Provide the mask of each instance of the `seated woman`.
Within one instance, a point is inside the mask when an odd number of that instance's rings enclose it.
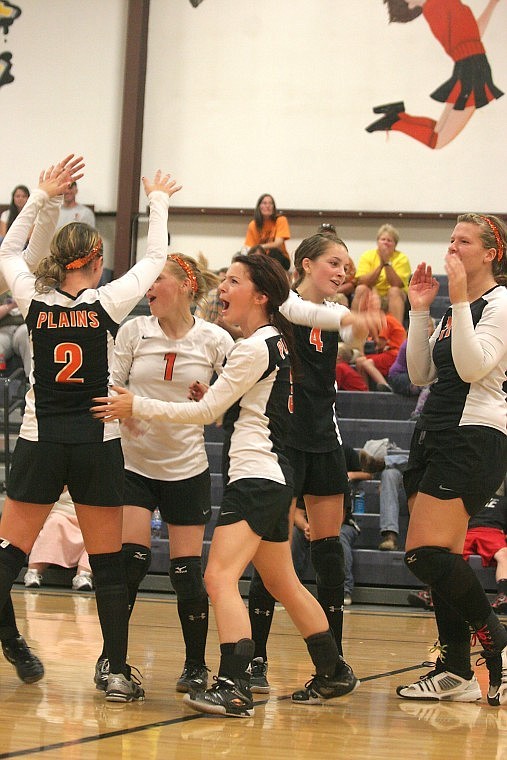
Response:
[[[30,194],[29,188],[24,185],[17,185],[12,192],[10,204],[8,208],[0,215],[0,242],[2,241],[10,227],[27,201]]]
[[[49,514],[30,552],[28,568],[23,582],[26,588],[39,588],[42,581],[42,573],[50,564],[68,568],[77,567],[76,574],[72,581],[72,589],[76,591],[91,591],[93,587],[91,570],[80,527],[77,518],[73,502],[67,489],[65,489]]]
[[[401,345],[406,338],[406,332],[402,324],[389,313],[386,316],[386,325],[379,334],[376,344],[376,352],[356,357],[356,368],[367,382],[369,378],[373,382],[375,390],[383,392],[393,392],[386,380],[387,375],[397,356]]]
[[[375,249],[365,251],[361,256],[358,263],[356,275],[356,295],[361,296],[365,289],[375,290],[380,297],[388,313],[392,314],[399,322],[403,324],[407,295],[407,291],[411,270],[409,260],[405,254],[397,250],[399,239],[399,232],[391,224],[383,224],[379,229],[377,235],[377,245]],[[352,305],[353,310],[357,308],[360,299],[355,299]]]
[[[250,221],[248,226],[244,245],[248,248],[259,245],[261,245],[265,252],[269,253],[271,249],[279,249],[285,258],[290,262],[290,258],[284,242],[290,238],[290,231],[288,222],[286,217],[278,214],[275,202],[272,196],[268,194],[262,194],[258,200],[254,212],[254,219]]]

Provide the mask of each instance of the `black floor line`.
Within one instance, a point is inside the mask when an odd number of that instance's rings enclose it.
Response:
[[[0,760],[26,756],[43,753],[47,751],[80,745],[111,738],[116,736],[132,734],[155,728],[181,724],[194,720],[210,718],[212,716],[201,713],[145,724],[138,726],[94,735],[72,740],[59,742],[46,745],[4,753],[0,753]],[[419,664],[400,669],[372,675],[361,678],[361,682],[376,680],[394,675],[419,669],[426,666],[431,667],[433,663],[419,663]],[[275,701],[284,701],[291,698],[291,694],[275,697]],[[253,702],[256,707],[264,705],[269,701],[269,698]]]

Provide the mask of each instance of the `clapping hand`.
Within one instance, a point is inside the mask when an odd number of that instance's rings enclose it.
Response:
[[[431,267],[423,262],[418,265],[411,278],[408,290],[408,295],[411,307],[414,311],[421,310],[427,310],[433,302],[439,290],[439,283],[433,276]]]

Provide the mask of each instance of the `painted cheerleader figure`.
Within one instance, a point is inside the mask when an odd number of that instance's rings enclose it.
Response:
[[[404,102],[394,102],[373,108],[373,112],[383,116],[365,128],[367,132],[384,131],[402,132],[432,149],[441,148],[449,144],[464,128],[476,110],[501,97],[504,93],[493,84],[491,69],[481,40],[495,8],[500,0],[490,0],[482,13],[476,20],[470,8],[459,0],[384,0],[388,7],[390,22],[410,22],[422,13],[434,35],[454,62],[452,77],[430,94],[433,99],[446,104],[439,120],[406,114]]]

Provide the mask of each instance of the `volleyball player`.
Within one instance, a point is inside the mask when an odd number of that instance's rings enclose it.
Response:
[[[40,659],[33,653],[18,629],[11,598],[9,597],[0,612],[0,639],[4,656],[15,668],[19,678],[26,683],[33,683],[41,679],[44,674],[44,667]],[[56,228],[62,196],[46,197],[37,215],[34,228],[30,237],[27,248],[23,250],[23,256],[32,271],[47,252],[53,234]],[[72,176],[75,167],[79,165],[80,159],[73,165],[74,157],[70,155],[60,163],[41,174],[40,181],[58,177],[58,182],[64,185],[67,180],[66,170]],[[0,294],[7,291],[8,287],[4,277],[0,272]]]
[[[183,692],[206,687],[208,670],[204,659],[208,624],[208,597],[203,583],[201,557],[205,526],[211,516],[211,483],[202,426],[177,425],[154,419],[148,424],[132,419],[121,425],[122,445],[125,461],[125,504],[123,512],[123,554],[127,575],[130,615],[134,605],[139,585],[149,569],[151,558],[151,514],[157,506],[168,526],[171,582],[175,591],[186,652],[184,668],[175,688]],[[119,330],[115,346],[112,380],[115,385],[128,386],[133,393],[168,401],[184,401],[188,399],[189,385],[196,380],[207,386],[214,372],[220,372],[226,353],[235,342],[223,328],[191,315],[191,306],[208,292],[209,284],[193,258],[181,254],[169,255],[163,270],[146,292],[152,316],[141,316],[127,321]],[[95,682],[98,689],[106,689],[109,666],[104,650],[96,664]]]
[[[489,673],[488,703],[492,705],[507,704],[507,631],[495,615],[476,575],[462,556],[469,517],[475,515],[494,494],[504,477],[507,459],[506,405],[507,395],[507,268],[506,257],[507,229],[501,220],[492,215],[466,214],[458,217],[445,259],[451,305],[429,341],[427,331],[429,309],[439,289],[431,269],[424,262],[417,267],[409,286],[410,314],[407,360],[411,381],[418,385],[432,385],[413,436],[408,465],[404,478],[411,512],[406,543],[405,563],[417,578],[431,588],[439,637],[439,653],[434,669],[414,683],[396,688],[402,698],[469,702],[481,698],[480,686],[470,666],[470,628],[482,644]]]
[[[285,607],[305,639],[316,673],[303,690],[294,693],[293,701],[305,704],[321,703],[342,694],[342,683],[336,682],[335,673],[341,662],[334,637],[321,606],[299,581],[293,568],[288,537],[288,514],[292,496],[292,471],[284,451],[291,396],[289,353],[293,344],[290,326],[278,310],[289,294],[288,278],[279,264],[262,254],[236,257],[219,289],[225,319],[240,326],[244,337],[229,353],[223,372],[197,403],[169,403],[140,397],[116,386],[117,396],[96,399],[94,414],[104,421],[136,417],[202,425],[214,421],[224,413],[224,492],[219,519],[213,535],[205,577],[206,587],[213,605],[220,640],[221,660],[216,683],[209,690],[187,694],[184,699],[194,710],[246,718],[254,713],[250,682],[250,663],[254,650],[248,613],[239,593],[238,581],[251,560],[257,568],[267,588]],[[201,397],[201,385],[193,385],[192,390],[196,398]]]
[[[338,647],[340,668],[335,674],[336,682],[341,684],[342,694],[347,694],[357,686],[357,679],[343,657],[342,643],[345,561],[339,536],[343,518],[343,495],[348,489],[347,469],[335,415],[335,368],[339,337],[336,327],[330,330],[298,325],[294,327],[297,355],[302,365],[300,377],[294,381],[293,413],[290,418],[287,453],[295,474],[294,497],[291,510],[291,526],[298,498],[304,497],[311,537],[311,559],[316,573],[317,597],[326,615]],[[294,287],[297,300],[323,306],[326,298],[333,296],[344,279],[349,254],[343,241],[334,235],[318,233],[302,241],[295,253],[294,261],[297,277]],[[252,667],[252,691],[268,693],[266,646],[274,610],[274,599],[266,590],[258,573],[254,573],[250,587],[249,608],[255,651]],[[328,312],[340,310],[343,316],[342,325],[350,315],[346,307],[329,303]],[[362,309],[372,308],[374,300],[370,291],[366,291]],[[352,340],[344,329],[340,326],[343,341]],[[313,698],[309,687],[306,698]]]
[[[94,575],[98,612],[110,665],[106,699],[123,702],[144,699],[144,692],[132,678],[126,659],[128,628],[128,594],[121,549],[121,533],[123,494],[123,461],[117,424],[102,426],[88,413],[92,397],[108,386],[113,343],[121,320],[129,313],[166,264],[168,197],[179,189],[174,180],[157,172],[153,181],[142,179],[151,207],[146,257],[119,279],[98,289],[103,267],[102,242],[96,230],[83,223],[68,223],[55,234],[48,254],[32,275],[20,253],[37,213],[47,197],[60,194],[73,178],[62,168],[59,179],[43,179],[8,232],[1,249],[0,264],[9,287],[28,326],[33,356],[25,412],[14,454],[5,504],[0,524],[0,608],[8,602],[10,590],[48,514],[66,484],[73,499]]]

